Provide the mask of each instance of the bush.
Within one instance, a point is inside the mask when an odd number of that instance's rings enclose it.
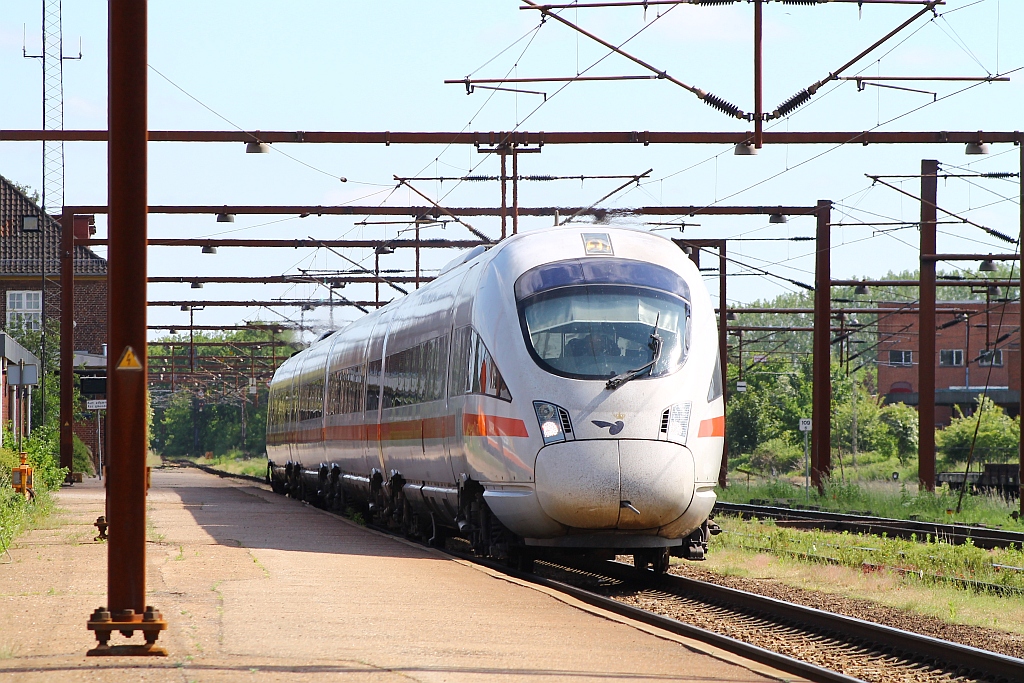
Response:
[[[73,466],[73,471],[82,473],[88,476],[95,476],[95,469],[92,450],[76,435],[74,435]]]
[[[957,416],[953,418],[950,425],[936,434],[936,447],[944,461],[943,466],[949,466],[967,461],[977,432],[977,437],[973,453],[972,462],[978,464],[989,462],[1009,462],[1017,458],[1020,438],[1020,425],[1019,418],[1011,418],[1005,414],[1004,410],[987,397],[979,400],[973,416],[966,416],[957,408]]]
[[[750,466],[757,471],[773,474],[773,476],[793,470],[803,459],[803,452],[802,447],[793,444],[787,439],[783,437],[771,439],[756,447],[750,459]]]

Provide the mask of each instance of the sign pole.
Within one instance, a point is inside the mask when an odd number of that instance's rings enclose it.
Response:
[[[799,418],[799,429],[804,435],[805,474],[805,500],[809,502],[810,466],[809,461],[809,453],[808,436],[812,429],[812,418]]]
[[[809,502],[809,460],[808,437],[808,432],[804,431],[804,444],[805,466],[805,501]]]

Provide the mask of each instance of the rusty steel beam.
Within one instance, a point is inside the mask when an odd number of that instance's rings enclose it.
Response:
[[[915,313],[920,309],[920,304],[913,304],[903,305],[895,301],[893,307],[858,307],[830,308],[832,314],[871,314],[880,315],[898,313]],[[800,314],[811,315],[815,313],[815,308],[779,308],[757,307],[747,307],[743,308],[729,308],[727,312],[739,314],[747,313],[762,314]],[[953,314],[965,312],[976,313],[974,309],[944,305],[935,309],[940,313]],[[716,308],[716,313],[720,310]]]
[[[215,284],[238,283],[263,284],[289,283],[294,284],[323,284],[332,286],[336,283],[352,284],[371,283],[378,282],[379,278],[372,276],[356,276],[352,275],[338,276],[321,276],[279,275],[277,276],[180,276],[176,277],[166,276],[154,276],[148,278],[148,282],[152,284],[183,283],[204,283]],[[434,280],[433,276],[422,276],[418,279],[414,276],[387,276],[388,282],[403,283],[427,282]]]
[[[268,346],[272,343],[268,340],[262,341],[222,341],[196,342],[180,340],[176,341],[152,341],[146,342],[151,346],[157,346],[180,347],[182,348],[196,346],[240,346],[245,347],[252,346],[257,347]],[[291,345],[302,346],[306,346],[299,342],[291,342],[279,341],[278,344],[285,346]],[[262,356],[254,356],[259,359]],[[249,355],[244,358],[250,358]]]
[[[108,148],[108,188],[110,248],[108,258],[108,414],[110,423],[107,476],[107,512],[109,527],[107,582],[109,614],[97,609],[89,623],[101,644],[93,654],[101,654],[112,631],[119,631],[129,636],[137,630],[143,631],[148,644],[134,654],[168,654],[154,645],[160,630],[167,626],[159,612],[147,613],[146,597],[147,379],[146,363],[147,183],[147,81],[148,3],[143,0],[110,0],[108,5],[109,29],[108,117],[110,136]],[[103,632],[104,615],[114,624]],[[147,624],[141,623],[146,612]]]
[[[802,206],[712,206],[691,205],[687,206],[650,206],[606,209],[598,207],[518,207],[520,216],[548,217],[556,215],[565,216],[575,214],[608,217],[628,216],[763,215],[781,214],[792,216],[813,216],[817,208]],[[149,206],[149,214],[200,215],[212,215],[223,213],[242,215],[351,215],[389,215],[412,216],[432,215],[436,209],[431,206],[312,206],[308,205],[288,206],[254,205],[157,206]],[[500,216],[501,209],[496,207],[447,207],[444,211],[453,216]],[[415,240],[348,240],[352,242],[364,242],[367,246],[390,245],[415,246]],[[426,247],[428,243],[439,243],[443,246],[489,244],[490,242],[467,240],[421,240],[421,246]],[[100,205],[71,207],[78,213],[105,214],[108,208]]]
[[[65,208],[61,217],[61,236],[59,260],[61,273],[60,349],[59,439],[59,459],[60,467],[67,468],[66,483],[72,484],[74,440],[73,430],[74,414],[74,351],[75,347],[74,326],[75,285],[74,266],[74,213]]]
[[[245,239],[193,238],[155,238],[147,241],[149,246],[203,247],[207,246],[220,247],[289,248],[312,248],[319,247],[352,248],[373,248],[384,245],[394,248],[450,248],[463,249],[490,243],[477,240],[410,240],[326,240],[304,239]],[[106,239],[90,239],[77,242],[85,246],[107,246],[110,242]]]
[[[270,143],[333,144],[408,144],[493,146],[505,144],[529,145],[566,144],[704,144],[733,145],[752,141],[752,132],[619,131],[565,132],[490,131],[486,132],[420,132],[282,131],[149,131],[150,142],[198,142],[246,143],[254,141]],[[975,142],[1002,143],[1021,143],[1024,139],[1022,131],[838,131],[806,132],[764,131],[764,143],[769,144],[964,144]],[[50,130],[18,129],[0,131],[0,141],[34,141],[107,142],[107,130]]]
[[[936,261],[925,257],[936,252],[937,195],[939,164],[937,160],[923,160],[921,168],[920,277],[919,339],[918,350],[920,356],[918,360],[919,468],[919,487],[932,492],[935,486],[935,404],[936,288]]]
[[[727,379],[728,361],[728,313],[726,309],[727,295],[727,246],[725,240],[720,240],[718,246],[719,270],[719,298],[723,305],[720,308],[718,325],[720,369],[722,373],[721,381],[723,386],[723,407],[726,407],[727,393],[724,388]],[[725,439],[723,445],[722,459],[718,478],[720,487],[727,487],[728,461],[728,439]]]
[[[372,306],[378,303],[382,305],[387,303],[391,300],[378,301],[354,301],[339,299],[337,300],[285,300],[277,301],[273,300],[265,301],[198,300],[184,301],[149,301],[146,305],[153,307],[174,307],[187,306],[198,309],[206,307],[295,307],[310,306],[314,307],[329,306]],[[176,329],[189,329],[187,325],[181,326],[168,326]]]
[[[756,149],[762,149],[764,142],[763,86],[763,0],[754,0],[754,35],[753,39],[754,59],[754,110],[753,114],[754,132],[753,144]]]
[[[625,0],[618,2],[592,2],[565,4],[522,5],[518,8],[522,10],[541,9],[572,9],[634,7],[638,6],[643,7],[665,5],[690,4],[712,4],[706,0]],[[860,5],[914,5],[931,4],[934,0],[818,0],[822,2],[847,3],[856,3]],[[934,4],[944,5],[946,1],[940,0]]]
[[[1017,280],[997,279],[956,279],[936,277],[936,286],[945,287],[979,287],[986,286],[1015,287],[1019,286]],[[872,287],[896,286],[907,287],[917,287],[921,284],[919,280],[832,280],[832,286],[857,286],[862,285]]]
[[[812,388],[812,423],[811,440],[812,444],[811,473],[813,483],[821,493],[831,474],[831,342],[830,333],[832,309],[830,292],[831,220],[831,201],[818,201],[819,212],[817,218],[815,274]]]
[[[934,263],[936,261],[981,261],[985,260],[1002,261],[1019,261],[1021,257],[1020,253],[1011,254],[937,254],[929,252],[921,255],[921,261]]]
[[[1024,473],[1024,441],[1019,441],[1019,468],[1018,473],[1020,514],[1024,515],[1024,482],[1021,478]],[[1018,234],[1018,250],[1024,243],[1024,183],[1021,183],[1019,203],[1020,213],[1020,222]],[[1024,179],[1024,145],[1020,145],[1019,169],[1020,175]],[[1024,388],[1024,358],[1021,358],[1018,367],[1020,387]],[[1019,269],[1019,279],[1018,284],[1021,288],[1019,292],[1024,293],[1024,269]],[[1019,405],[1018,415],[1024,415],[1024,396]],[[1021,344],[1020,356],[1024,356],[1024,344]]]
[[[259,324],[247,325],[189,325],[152,325],[148,326],[148,330],[182,330],[205,331],[241,331],[245,330],[260,331],[266,331],[272,334],[286,330],[292,330],[297,329],[297,325],[271,324],[263,325]],[[266,343],[272,343],[269,339]]]

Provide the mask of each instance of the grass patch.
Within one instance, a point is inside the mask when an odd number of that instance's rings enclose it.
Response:
[[[0,472],[0,547],[9,547],[18,534],[31,529],[56,528],[61,525],[60,520],[50,517],[56,508],[53,499],[48,492],[38,492],[33,500],[28,500],[13,491],[8,480],[4,482],[4,476]]]
[[[265,455],[253,456],[247,456],[239,452],[228,452],[230,453],[210,457],[202,456],[182,456],[182,458],[194,463],[216,469],[231,474],[239,474],[263,478],[267,470],[267,460]]]
[[[906,540],[877,536],[777,527],[770,521],[746,520],[724,517],[716,519],[726,532],[712,539],[712,549],[727,548],[757,553],[766,553],[817,564],[826,563],[862,570],[872,566],[923,573],[917,581],[928,581],[930,576],[981,582],[1024,591],[1024,551],[1013,549],[980,549],[969,543],[954,546],[940,538]]]
[[[816,505],[827,511],[865,513],[884,517],[944,523],[982,524],[1024,532],[1024,518],[1015,521],[1010,514],[1019,508],[1017,503],[992,494],[964,494],[961,513],[955,514],[960,492],[951,490],[945,485],[932,492],[917,490],[915,472],[912,478],[901,474],[898,481],[882,479],[854,479],[849,472],[846,481],[834,478],[821,496],[811,485],[809,492],[805,492],[803,477],[763,478],[751,475],[748,485],[746,475],[738,472],[731,473],[730,487],[716,490],[720,500],[727,502],[747,503],[753,500],[767,500],[777,503]]]

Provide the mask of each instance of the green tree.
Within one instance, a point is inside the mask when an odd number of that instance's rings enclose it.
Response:
[[[161,372],[159,365],[151,364],[150,376],[160,383],[152,391],[153,418],[150,439],[153,450],[166,455],[202,454],[209,451],[219,455],[233,451],[256,455],[264,453],[268,391],[265,384],[275,360],[279,364],[294,351],[297,345],[287,336],[277,333],[271,342],[273,332],[255,329],[214,335],[195,334],[194,338],[168,337],[150,347],[151,356],[173,357],[175,370],[174,391],[169,390],[169,366]],[[256,394],[249,393],[248,378],[253,371],[258,377]],[[238,358],[232,364],[233,370],[226,370],[224,360]],[[242,434],[243,409],[245,416],[244,440]],[[190,341],[206,344],[192,347]],[[190,373],[193,363],[198,374]]]
[[[918,413],[914,407],[901,403],[891,403],[883,406],[879,413],[879,420],[886,425],[895,441],[898,458],[901,464],[905,465],[911,460],[916,458],[918,454]]]
[[[1009,462],[1017,458],[1020,439],[1020,418],[1010,418],[1001,407],[996,405],[990,398],[979,398],[974,413],[967,417],[957,407],[957,414],[952,420],[950,426],[936,432],[936,447],[947,467],[966,462],[971,451],[972,442],[974,442],[972,462],[975,466],[988,462]],[[975,434],[977,429],[977,438],[975,443]]]

